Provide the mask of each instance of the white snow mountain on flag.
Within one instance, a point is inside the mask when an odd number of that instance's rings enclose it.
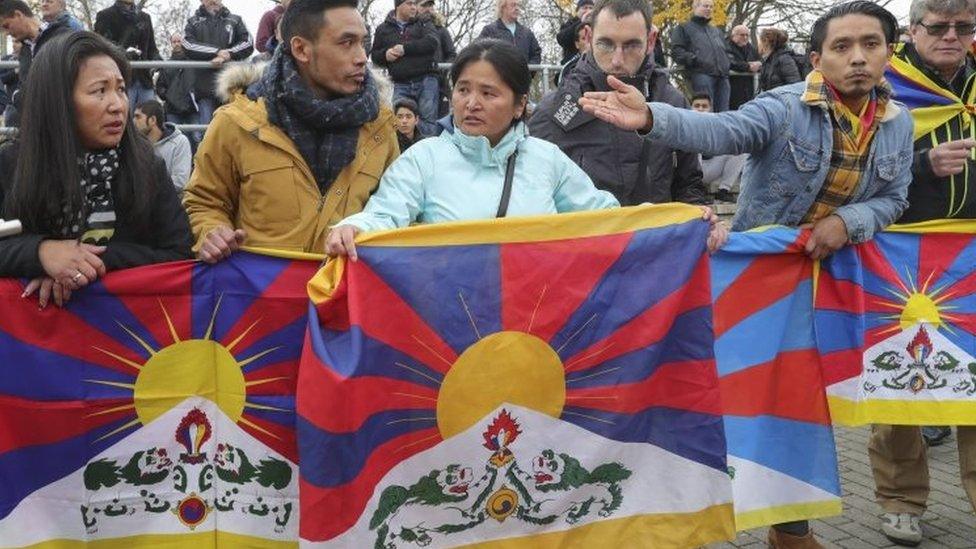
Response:
[[[5,546],[25,546],[56,539],[91,541],[152,534],[185,534],[218,531],[262,539],[297,542],[298,536],[298,466],[243,431],[211,401],[201,397],[191,397],[89,461],[84,467],[30,495],[0,523],[0,538]]]

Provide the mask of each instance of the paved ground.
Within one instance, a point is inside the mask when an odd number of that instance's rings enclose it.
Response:
[[[813,522],[813,527],[818,539],[828,548],[864,549],[898,547],[889,542],[880,532],[880,510],[874,502],[872,477],[866,449],[869,428],[847,429],[835,429],[843,491],[844,515]],[[924,549],[963,548],[976,549],[976,519],[959,481],[958,458],[954,435],[949,443],[929,450],[929,459],[932,490],[927,514],[921,519],[926,538],[920,547]],[[741,533],[735,542],[709,545],[709,549],[749,548],[757,549],[766,547],[766,529],[759,529]]]

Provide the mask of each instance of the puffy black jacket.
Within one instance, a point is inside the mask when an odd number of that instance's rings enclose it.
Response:
[[[695,15],[689,21],[679,25],[671,33],[671,54],[674,62],[682,66],[689,71],[718,77],[727,77],[729,73],[730,63],[726,49],[726,40],[721,30],[710,24],[710,20]]]
[[[122,215],[118,216],[114,234],[101,257],[107,269],[112,270],[192,258],[191,248],[193,243],[188,218],[172,185],[163,160],[153,155],[153,170],[156,181],[149,222],[140,227],[135,226]],[[34,233],[26,232],[19,235],[0,239],[0,277],[19,277],[32,278],[44,275],[44,271],[38,256],[38,248],[46,236]],[[16,141],[0,147],[0,208],[4,208],[4,201],[13,183],[13,176],[20,146]],[[113,194],[118,204],[118,186],[113,186]]]
[[[232,60],[245,60],[253,53],[253,42],[248,30],[241,17],[232,13],[226,8],[221,8],[216,14],[212,14],[201,6],[187,22],[182,43],[187,59],[209,61],[215,57],[220,50],[229,50]],[[215,97],[215,81],[218,70],[203,69],[197,72],[195,86],[195,94],[198,99]]]
[[[589,55],[583,55],[573,70],[565,73],[557,89],[543,98],[528,123],[531,135],[554,143],[590,176],[598,188],[612,193],[623,206],[651,202],[658,203],[675,201],[697,204],[706,202],[699,155],[673,149],[665,142],[643,138],[635,132],[621,130],[582,111],[578,105],[579,96],[588,91],[609,91],[606,74],[601,71]],[[648,101],[663,102],[686,109],[688,105],[683,95],[669,83],[667,73],[653,68],[649,61],[633,83],[643,90]]]
[[[119,46],[126,51],[127,57],[132,60],[157,60],[161,59],[157,48],[151,16],[144,11],[136,10],[122,1],[98,12],[94,26],[94,31]],[[140,70],[133,73],[135,78],[148,88],[152,88],[152,77],[150,71]],[[131,51],[130,47],[139,52]]]
[[[575,16],[566,21],[561,25],[556,37],[557,42],[562,49],[563,56],[559,64],[564,65],[572,58],[579,53],[576,43],[577,30],[581,23],[580,18]]]
[[[391,79],[396,83],[405,83],[436,72],[436,61],[440,47],[437,29],[428,18],[416,18],[405,25],[402,32],[396,21],[394,13],[391,11],[384,22],[377,27],[374,35],[371,56],[374,64],[387,68]],[[404,49],[404,55],[392,63],[388,62],[386,58],[387,50],[402,43]]]
[[[156,93],[166,104],[166,112],[170,114],[185,115],[197,112],[197,106],[194,99],[195,91],[195,82],[198,70],[185,68],[170,68],[160,70],[156,82]],[[171,61],[186,60],[186,55],[182,52],[172,54]]]
[[[502,40],[513,44],[526,58],[529,64],[537,64],[541,63],[542,50],[533,32],[529,29],[520,23],[516,22],[516,30],[514,34],[510,31],[500,19],[498,19],[490,24],[485,26],[480,33],[479,38],[489,38]]]
[[[787,84],[791,84],[802,80],[799,70],[792,54],[791,50],[784,46],[774,51],[764,60],[760,74],[759,83],[760,91],[767,91]]]

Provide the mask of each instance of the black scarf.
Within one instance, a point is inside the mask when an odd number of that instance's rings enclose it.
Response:
[[[250,87],[247,94],[253,100],[264,96],[269,120],[273,124],[283,129],[296,145],[311,169],[321,192],[326,192],[344,168],[354,160],[357,151],[359,130],[364,124],[377,118],[379,113],[379,95],[374,81],[367,70],[363,90],[352,95],[329,100],[317,98],[303,81],[296,68],[292,57],[285,47],[279,47],[275,52],[260,81]]]
[[[79,173],[82,192],[82,207],[80,211],[73,211],[69,205],[65,204],[62,209],[64,220],[61,225],[61,237],[77,238],[83,242],[99,245],[105,245],[114,234],[116,218],[112,193],[112,183],[115,179],[120,167],[119,157],[117,149],[109,149],[103,151],[88,153],[78,160]]]

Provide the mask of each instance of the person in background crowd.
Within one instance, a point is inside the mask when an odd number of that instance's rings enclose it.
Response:
[[[663,47],[662,40],[655,40],[653,52],[653,59],[656,67],[664,69],[668,68],[667,58]],[[660,29],[655,25],[651,27],[656,36],[660,38]]]
[[[555,143],[594,181],[596,187],[610,192],[625,206],[649,202],[681,202],[700,204],[707,202],[698,153],[677,151],[666,141],[646,139],[633,132],[621,130],[581,110],[577,102],[587,91],[608,91],[607,76],[612,75],[634,84],[648,101],[663,101],[680,108],[687,108],[688,104],[684,96],[669,83],[667,72],[656,70],[649,56],[657,36],[652,31],[652,9],[646,0],[600,0],[590,15],[595,20],[585,29],[589,49],[572,72],[567,72],[556,90],[543,98],[528,124],[531,135]]]
[[[39,6],[40,6],[41,18],[43,22],[49,24],[54,22],[63,16],[65,17],[69,28],[77,31],[86,30],[83,23],[67,11],[65,0],[41,0]]]
[[[644,131],[652,138],[664,140],[677,148],[711,155],[751,153],[742,177],[742,189],[732,229],[740,231],[771,224],[811,228],[804,250],[813,259],[821,259],[851,242],[864,242],[896,220],[908,205],[906,198],[911,176],[913,125],[909,111],[891,99],[891,89],[883,76],[897,36],[897,20],[886,9],[871,1],[857,0],[832,7],[812,26],[810,45],[813,68],[806,81],[764,93],[735,111],[716,114],[703,114],[660,103],[646,103],[643,92],[610,76],[610,92],[588,92],[581,101],[584,110],[624,129]],[[806,520],[776,525],[770,529],[768,541],[770,548],[820,548]]]
[[[690,78],[693,91],[708,93],[713,99],[714,112],[722,112],[729,109],[730,85],[729,78],[730,62],[726,47],[726,41],[721,30],[710,24],[714,8],[714,0],[694,0],[690,20],[675,27],[671,35],[671,54],[675,63],[682,66]]]
[[[290,0],[276,0],[276,6],[263,14],[260,20],[255,40],[255,49],[262,54],[273,52],[278,43],[276,36],[276,30],[282,15],[287,8]]]
[[[201,5],[187,22],[182,39],[182,48],[187,59],[210,61],[215,68],[221,68],[226,61],[247,59],[254,52],[251,37],[241,17],[232,13],[222,5],[222,0],[201,0]],[[194,79],[195,86],[194,95],[198,116],[196,124],[210,124],[216,104],[215,100],[216,70],[197,70]],[[203,138],[199,131],[194,139],[198,142]]]
[[[423,132],[429,135],[435,133],[439,109],[440,85],[435,64],[439,48],[438,31],[430,19],[418,17],[417,0],[394,0],[395,8],[376,29],[371,56],[375,65],[387,68],[394,85],[393,99],[410,98],[419,105],[421,118],[419,125]]]
[[[533,32],[519,21],[520,7],[520,0],[497,0],[497,19],[492,23],[484,27],[478,38],[491,38],[506,41],[513,44],[516,48],[526,59],[529,64],[541,64],[542,50]]]
[[[196,124],[199,119],[195,97],[195,81],[197,70],[185,68],[165,68],[158,71],[156,83],[156,92],[165,104],[166,120],[174,124]],[[187,60],[182,46],[182,34],[173,34],[170,38],[172,52],[170,60],[175,61]],[[191,146],[195,152],[198,142],[190,135],[186,135],[190,140]]]
[[[901,27],[899,31],[900,32],[899,43],[912,43],[912,38],[910,33],[908,27]]]
[[[732,28],[727,46],[728,53],[730,60],[730,70],[739,73],[748,73],[743,75],[729,75],[730,91],[729,110],[736,110],[743,104],[749,101],[755,96],[756,86],[756,80],[753,75],[759,72],[762,66],[759,53],[750,42],[750,32],[747,26],[739,25]]]
[[[973,157],[975,143],[970,106],[976,103],[976,58],[971,47],[976,31],[976,0],[913,0],[909,12],[911,42],[897,47],[888,70],[896,84],[895,93],[918,89],[904,84],[907,80],[936,92],[916,98],[911,104],[915,127],[914,157],[912,165],[912,182],[908,190],[908,207],[898,222],[910,223],[949,218],[973,220],[976,216],[976,161]],[[924,539],[919,520],[926,510],[930,488],[929,470],[923,434],[925,430],[935,430],[934,436],[940,444],[948,434],[949,428],[885,425],[874,425],[869,443],[869,452],[876,489],[876,498],[883,511],[881,532],[895,544],[916,546]],[[976,426],[958,426],[957,439],[961,484],[976,511]]]
[[[358,233],[409,226],[414,223],[435,223],[616,208],[619,204],[610,193],[596,189],[585,173],[554,145],[528,135],[523,121],[532,76],[522,55],[508,42],[489,39],[476,41],[460,52],[451,71],[453,118],[443,121],[446,130],[438,137],[427,139],[415,145],[395,162],[383,176],[379,187],[362,212],[344,219],[330,232],[326,252],[331,255],[347,255],[356,262],[355,238]],[[713,224],[708,240],[710,251],[722,245],[728,234],[707,207],[702,216]],[[493,94],[484,94],[485,89],[495,90]]]
[[[426,136],[421,133],[417,126],[419,118],[419,110],[415,102],[408,98],[401,98],[394,103],[393,110],[396,117],[396,128],[399,147],[401,154]]]
[[[702,154],[701,159],[701,166],[703,185],[711,193],[713,185],[717,188],[715,199],[720,202],[735,203],[736,199],[733,189],[738,182],[749,154],[733,155],[724,155],[712,156]],[[712,112],[711,99],[706,93],[697,93],[692,97],[691,108],[697,112],[707,113]]]
[[[592,9],[586,15],[583,21],[575,27],[576,34],[574,42],[577,53],[570,58],[563,64],[555,81],[557,85],[561,82],[565,75],[571,73],[575,68],[584,53],[589,53],[589,45],[587,35],[585,31],[590,22],[590,17]]]
[[[576,14],[561,25],[556,37],[557,42],[562,49],[563,53],[560,64],[565,66],[570,60],[579,55],[578,40],[583,22],[586,16],[593,10],[594,0],[578,0],[576,7]]]
[[[14,68],[7,69],[0,69],[0,86],[2,86],[3,103],[2,104],[3,125],[6,126],[10,125],[8,121],[8,114],[12,115],[14,110],[12,107],[12,99],[19,86],[18,70]],[[12,40],[12,52],[2,57],[2,61],[17,61],[22,44],[19,40]]]
[[[149,100],[137,106],[133,116],[133,123],[136,129],[152,143],[156,155],[164,161],[171,180],[178,193],[182,194],[190,175],[192,167],[192,152],[189,140],[174,124],[165,122],[165,114],[163,106],[157,100]]]
[[[122,48],[129,60],[161,60],[157,47],[151,16],[137,6],[133,0],[116,0],[115,4],[98,12],[93,30]],[[149,100],[155,99],[152,72],[148,70],[138,70],[133,72],[133,79],[128,90],[131,105],[137,105]]]
[[[766,28],[761,31],[759,41],[759,52],[763,59],[759,80],[759,91],[767,91],[781,86],[798,82],[802,80],[799,68],[790,49],[787,45],[788,37],[787,32],[774,28]]]
[[[367,57],[363,44],[367,31],[356,0],[293,0],[281,19],[282,47],[277,48],[269,65],[261,72],[248,63],[230,68],[223,78],[230,101],[219,110],[197,153],[196,165],[184,196],[200,259],[211,264],[229,256],[243,244],[265,248],[322,253],[328,228],[348,215],[359,212],[376,188],[381,175],[398,155],[393,113],[380,99],[375,76],[367,68]]]
[[[438,53],[435,60],[438,64],[443,63],[453,63],[457,53],[453,39],[449,30],[446,26],[445,18],[437,11],[434,0],[421,0],[419,7],[419,17],[430,20],[437,30],[439,45]],[[450,106],[450,86],[445,71],[438,69],[437,72],[440,95],[438,101],[438,119],[448,114]]]
[[[17,140],[0,148],[0,201],[3,217],[21,220],[25,230],[21,235],[0,239],[0,277],[32,278],[22,294],[26,298],[37,292],[42,309],[51,298],[62,307],[73,291],[91,284],[111,270],[191,258],[191,239],[187,218],[161,160],[154,155],[150,144],[128,125],[129,106],[125,83],[130,76],[128,62],[117,48],[95,33],[83,31],[58,35],[39,54],[24,87],[23,124]]]
[[[44,45],[55,37],[63,33],[74,32],[69,25],[67,17],[59,17],[50,23],[44,24],[36,17],[29,6],[22,0],[0,0],[0,29],[14,40],[22,43],[18,57],[19,66],[18,75],[21,82],[25,82],[29,75],[33,58],[39,53]],[[5,114],[5,124],[14,127],[19,125],[19,113],[22,103],[22,95],[18,89],[11,98],[11,102]]]

